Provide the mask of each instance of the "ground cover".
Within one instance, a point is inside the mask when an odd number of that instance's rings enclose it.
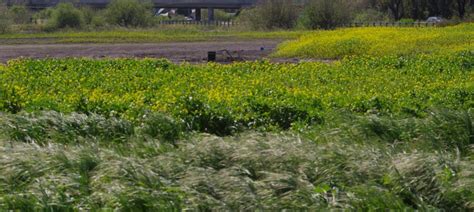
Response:
[[[68,31],[45,33],[26,33],[0,34],[0,44],[37,44],[60,43],[146,43],[169,42],[180,42],[202,41],[225,40],[234,39],[238,40],[259,39],[295,39],[305,32],[303,31],[275,31],[271,32],[245,31],[226,29],[203,29],[198,27],[186,26],[166,26],[159,29],[145,29],[141,30],[119,29],[115,29],[100,31]]]
[[[411,53],[387,51],[379,55],[356,54],[331,63],[305,62],[294,64],[272,63],[267,61],[243,62],[226,65],[212,63],[199,65],[179,64],[157,59],[17,59],[0,65],[0,210],[38,211],[113,210],[137,211],[176,210],[387,210],[449,210],[474,211],[474,56],[467,39],[456,30],[447,34],[445,44],[434,42],[431,50],[424,41],[419,45],[420,51]],[[417,44],[407,42],[399,47]],[[437,51],[442,47],[449,48],[444,52]]]
[[[199,65],[176,65],[164,60],[147,59],[143,60],[129,59],[102,60],[80,59],[11,60],[7,65],[0,67],[0,109],[9,112],[48,110],[64,112],[90,112],[108,116],[116,116],[135,121],[148,112],[160,112],[185,121],[189,129],[225,135],[243,128],[265,127],[287,129],[298,123],[309,124],[324,122],[324,112],[342,109],[360,113],[403,114],[423,116],[428,108],[437,107],[457,109],[467,109],[473,107],[474,86],[473,57],[471,51],[441,55],[421,55],[413,57],[396,57],[390,56],[381,58],[363,57],[347,59],[333,64],[312,62],[296,64],[275,64],[267,62],[247,62],[228,65],[213,64]]]
[[[361,55],[381,56],[390,55],[411,55],[423,53],[439,53],[454,52],[462,50],[474,51],[474,24],[467,23],[455,26],[447,27],[413,28],[375,27],[353,28],[341,29],[330,31],[318,31],[306,33],[297,40],[284,42],[275,54],[276,57],[291,57],[310,58],[339,59],[346,56]]]

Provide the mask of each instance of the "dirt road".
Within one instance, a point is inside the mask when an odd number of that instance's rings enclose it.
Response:
[[[205,62],[208,51],[215,51],[228,50],[234,59],[254,60],[266,58],[273,52],[281,40],[253,40],[251,41],[217,41],[195,42],[160,43],[148,44],[40,44],[0,45],[0,62],[4,63],[9,60],[20,57],[33,58],[54,58],[77,57],[100,58],[120,58],[124,57],[145,58],[166,58],[174,62],[185,62],[196,63]],[[228,62],[229,54],[218,52],[217,59],[222,62]],[[271,59],[277,61],[286,61],[283,59]]]

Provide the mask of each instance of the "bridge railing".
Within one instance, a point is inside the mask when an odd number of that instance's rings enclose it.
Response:
[[[351,23],[343,24],[339,27],[434,27],[439,25],[438,23],[428,22],[353,22]],[[239,22],[235,21],[199,21],[189,20],[191,21],[185,20],[163,20],[158,22],[159,25],[190,25],[213,26],[217,26],[230,27],[239,25]]]
[[[212,26],[218,26],[229,27],[239,25],[239,23],[234,21],[196,21],[190,20],[192,21],[184,20],[163,20],[158,22],[159,25],[193,25]]]

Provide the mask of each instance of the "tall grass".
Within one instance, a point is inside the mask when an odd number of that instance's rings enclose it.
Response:
[[[358,210],[454,210],[469,211],[474,209],[474,162],[474,110],[428,110],[424,117],[372,113],[362,114],[342,110],[325,113],[324,122],[317,125],[295,125],[292,130],[280,133],[268,132],[269,128],[261,128],[256,132],[246,132],[229,137],[218,137],[206,134],[186,133],[182,122],[159,114],[148,114],[139,121],[132,122],[112,116],[106,117],[95,114],[44,112],[9,114],[0,114],[0,211],[7,210],[33,211],[108,210],[142,211],[147,210],[327,210],[335,209]]]
[[[147,131],[137,130],[126,138],[121,138],[129,142],[118,142],[113,138],[108,139],[94,128],[87,134],[105,138],[99,142],[92,136],[85,136],[79,143],[66,143],[53,137],[56,125],[79,116],[75,115],[66,116],[46,114],[32,115],[25,114],[1,116],[2,133],[22,128],[28,132],[31,125],[17,124],[15,129],[11,124],[21,118],[32,121],[40,120],[47,116],[57,120],[40,126],[45,132],[43,136],[47,142],[41,143],[21,140],[17,137],[8,137],[0,139],[0,210],[187,210],[271,210],[275,209],[310,210],[344,209],[351,210],[436,210],[472,210],[474,205],[474,185],[472,136],[473,112],[435,110],[428,118],[401,118],[334,114],[334,121],[300,133],[293,131],[281,133],[247,132],[231,137],[220,137],[204,134],[194,134],[178,140],[172,147],[165,139],[153,139],[140,135]],[[75,134],[71,138],[81,137],[84,133],[69,130]],[[97,116],[90,114],[89,119]]]

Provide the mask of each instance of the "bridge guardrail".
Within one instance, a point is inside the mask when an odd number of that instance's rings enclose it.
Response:
[[[339,27],[434,27],[439,25],[438,23],[428,22],[412,22],[408,23],[400,22],[353,22],[351,23],[343,24]],[[163,20],[158,22],[159,25],[191,25],[214,26],[219,26],[230,27],[240,25],[240,23],[236,21],[196,21],[190,20],[192,21],[184,20]]]
[[[230,21],[197,21],[179,20],[165,20],[157,22],[160,25],[194,25],[213,26],[220,26],[229,27],[239,25],[239,23],[238,22]]]

